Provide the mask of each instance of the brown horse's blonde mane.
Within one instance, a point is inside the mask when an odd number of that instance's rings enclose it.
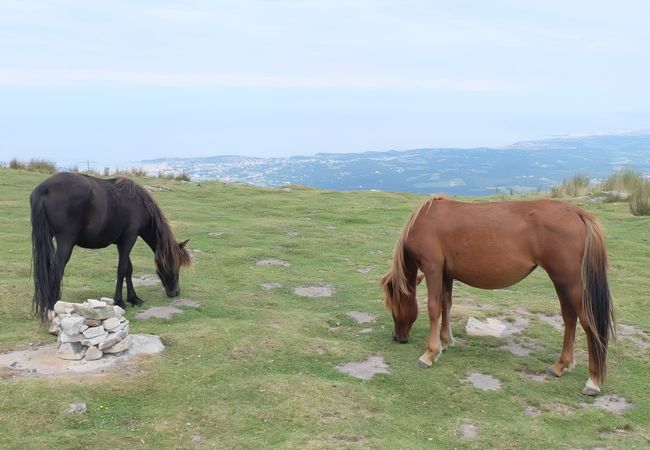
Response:
[[[156,243],[155,256],[165,270],[176,272],[183,266],[191,267],[192,263],[192,259],[187,249],[179,245],[175,238],[174,234],[171,227],[164,214],[150,194],[143,188],[130,179],[123,177],[118,177],[115,181],[115,186],[118,191],[129,196],[138,195],[142,200],[147,210],[151,217],[152,222],[151,226],[156,235]]]
[[[398,312],[400,305],[399,303],[400,293],[408,296],[415,287],[409,285],[409,281],[407,277],[405,267],[404,252],[405,242],[413,227],[415,222],[425,208],[429,209],[434,201],[443,199],[443,197],[436,196],[428,199],[421,203],[413,212],[406,223],[402,228],[399,236],[394,248],[393,257],[393,264],[390,271],[383,277],[380,283],[386,294],[386,308],[394,312]]]

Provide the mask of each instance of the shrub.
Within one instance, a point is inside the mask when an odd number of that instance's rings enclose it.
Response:
[[[57,171],[55,163],[47,160],[39,159],[31,159],[29,163],[22,162],[15,158],[9,162],[9,168],[17,170],[25,170],[38,172],[51,174]]]
[[[51,174],[57,172],[56,164],[50,161],[41,159],[31,159],[27,167],[27,170]]]
[[[588,176],[578,173],[568,180],[563,180],[562,184],[551,188],[550,193],[551,197],[559,197],[566,196],[575,197],[589,194],[590,179]]]
[[[158,174],[158,178],[163,179],[177,181],[188,181],[188,183],[191,179],[189,173],[184,170],[178,174],[168,173],[164,173],[163,171],[159,171]]]
[[[650,181],[640,178],[631,193],[629,201],[631,213],[637,216],[645,216],[650,215]]]
[[[18,160],[15,158],[14,158],[10,161],[9,166],[11,169],[20,170],[24,170],[26,169],[26,165],[22,162]]]

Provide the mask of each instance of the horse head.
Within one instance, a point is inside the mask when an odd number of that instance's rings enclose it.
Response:
[[[418,309],[415,294],[415,285],[408,294],[396,287],[391,272],[383,277],[380,284],[384,291],[386,308],[391,312],[394,323],[394,329],[392,335],[393,339],[400,343],[407,343],[411,328],[417,317]],[[423,277],[419,276],[416,283],[419,284]]]
[[[190,266],[192,262],[189,252],[185,247],[189,240],[174,244],[172,251],[165,254],[173,256],[167,258],[163,257],[163,253],[157,252],[155,260],[157,269],[156,271],[165,289],[167,297],[175,297],[180,295],[179,274],[181,266]]]

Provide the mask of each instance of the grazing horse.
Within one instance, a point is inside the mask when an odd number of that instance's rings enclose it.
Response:
[[[406,344],[413,323],[417,318],[416,288],[419,270],[423,272],[427,287],[430,333],[426,350],[418,361],[418,367],[431,367],[449,343],[453,342],[450,324],[453,279],[474,287],[485,289],[501,289],[519,282],[539,266],[545,270],[553,283],[560,302],[565,329],[563,347],[558,361],[549,368],[549,373],[559,377],[574,366],[573,348],[577,319],[586,333],[589,357],[589,377],[583,390],[586,395],[597,395],[606,372],[606,355],[609,338],[614,336],[613,306],[607,280],[607,258],[600,224],[593,215],[571,204],[555,200],[511,201],[473,204],[435,197],[425,202],[415,210],[401,232],[395,246],[392,269],[382,280],[386,306],[392,313],[394,322],[393,339]]]
[[[178,279],[180,267],[192,265],[191,258],[185,246],[187,242],[177,243],[165,216],[148,192],[128,178],[103,179],[72,173],[57,173],[38,185],[30,195],[32,231],[33,271],[35,290],[33,301],[33,308],[42,321],[46,320],[49,312],[60,298],[61,283],[65,267],[75,245],[93,249],[103,248],[116,243],[119,254],[116,285],[114,297],[115,304],[125,308],[122,295],[123,282],[126,278],[127,292],[127,301],[134,305],[142,305],[142,300],[137,296],[132,283],[132,264],[129,255],[139,235],[154,252],[157,272],[168,296],[173,297],[180,294]]]

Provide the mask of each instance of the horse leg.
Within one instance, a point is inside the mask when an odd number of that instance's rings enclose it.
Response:
[[[594,335],[588,323],[585,311],[581,309],[578,315],[581,325],[586,334],[589,357],[589,377],[582,391],[582,394],[592,396],[598,395],[600,391],[599,383],[597,373],[597,364],[594,358],[594,353],[593,349],[594,341]]]
[[[452,304],[452,297],[453,279],[445,275],[443,281],[442,302],[443,306],[442,313],[442,321],[440,333],[440,338],[443,346],[443,350],[447,348],[450,345],[454,345],[455,341],[452,334],[450,318],[450,311]]]
[[[138,297],[133,286],[132,277],[133,268],[132,267],[132,263],[129,256],[128,258],[128,264],[125,276],[127,288],[127,301],[134,306],[139,306],[143,304],[143,300]]]
[[[132,267],[129,256],[130,252],[134,245],[137,238],[137,234],[133,237],[129,237],[124,240],[117,243],[119,257],[117,271],[116,285],[114,299],[115,304],[123,308],[127,308],[123,300],[122,291],[125,276],[127,279],[127,290],[128,288],[129,281],[131,281]],[[132,282],[131,283],[131,289],[133,289]]]
[[[581,286],[574,286],[572,289],[568,290],[561,286],[556,284],[556,291],[560,302],[564,326],[564,334],[563,347],[558,361],[548,369],[548,374],[558,377],[562,376],[566,372],[572,369],[575,365],[573,348],[574,344],[577,319],[577,313],[572,298],[580,298],[581,290]]]
[[[74,239],[65,237],[56,237],[56,250],[54,255],[53,262],[50,268],[53,282],[52,283],[49,310],[53,310],[54,304],[61,299],[61,293],[62,281],[65,268],[71,256],[74,245]]]
[[[426,350],[422,356],[418,359],[417,366],[421,368],[429,368],[440,356],[442,352],[442,345],[440,336],[441,330],[442,308],[443,310],[442,299],[443,283],[441,270],[423,270],[427,284],[428,296],[428,309],[430,325],[430,332]]]

